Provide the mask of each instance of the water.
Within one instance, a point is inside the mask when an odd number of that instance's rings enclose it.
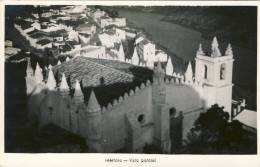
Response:
[[[170,52],[174,53],[179,57],[186,61],[190,60],[193,61],[200,42],[202,45],[204,50],[210,50],[211,45],[211,41],[202,38],[202,34],[198,31],[177,24],[161,21],[163,15],[151,13],[131,11],[125,9],[121,9],[118,11],[120,16],[128,18],[126,19],[133,23],[138,27],[143,28],[151,37],[153,41],[167,48]],[[219,42],[220,49],[223,55],[229,42],[231,43],[233,50],[234,56],[234,60],[233,81],[235,85],[233,92],[234,92],[233,97],[244,97],[248,101],[249,107],[255,109],[256,103],[256,51],[236,46],[237,45],[232,44],[232,41],[227,41],[223,42]]]

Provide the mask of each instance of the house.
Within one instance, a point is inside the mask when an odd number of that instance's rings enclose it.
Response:
[[[100,27],[103,28],[110,25],[114,25],[118,27],[125,27],[126,25],[126,18],[115,18],[105,17],[101,17],[100,20]]]
[[[42,50],[46,48],[52,48],[52,42],[48,39],[44,39],[40,40],[36,42],[36,46],[34,46],[38,49],[42,49]]]
[[[158,61],[159,60],[161,62],[167,62],[168,55],[163,51],[161,50],[156,50],[155,54],[154,61]]]
[[[155,44],[151,42],[146,39],[141,39],[143,40],[138,41],[138,43],[136,43],[137,52],[140,57],[141,60],[146,61],[149,67],[153,68],[153,63],[155,59]],[[139,37],[137,40],[141,38],[142,38],[144,37]]]
[[[9,40],[5,40],[5,47],[12,47],[13,46],[13,42]]]
[[[5,59],[9,59],[11,57],[18,54],[21,50],[22,49],[11,47],[13,46],[5,46]]]
[[[125,39],[126,41],[126,31],[122,29],[118,28],[115,28],[116,35],[117,35],[119,39],[124,41]]]
[[[106,57],[106,48],[103,46],[97,46],[89,45],[87,46],[82,48],[80,54],[82,56],[92,58],[105,59]]]
[[[95,21],[96,21],[102,17],[105,16],[106,13],[105,12],[100,10],[101,9],[97,9],[97,10],[91,13],[91,15]]]
[[[104,46],[108,48],[112,48],[114,47],[114,43],[120,43],[121,41],[119,37],[113,32],[105,32],[98,35],[100,41],[103,47]]]
[[[33,31],[35,29],[32,25],[32,22],[25,21],[21,20],[18,20],[14,25],[14,27],[22,34],[20,35],[26,36],[27,33]]]
[[[76,26],[76,31],[78,31],[80,33],[84,34],[88,34],[92,35],[92,34],[96,33],[96,26],[90,23],[85,23],[87,24],[80,24],[77,28]]]

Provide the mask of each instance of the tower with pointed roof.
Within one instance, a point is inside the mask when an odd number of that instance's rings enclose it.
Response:
[[[212,42],[211,49],[211,55],[205,55],[202,49],[201,44],[200,46],[195,59],[196,63],[195,72],[195,80],[204,85],[203,97],[206,103],[206,107],[211,107],[211,105],[216,104],[220,106],[224,106],[224,110],[231,113],[232,93],[232,86],[233,86],[232,82],[233,60],[234,62],[232,49],[230,43],[228,46],[224,55],[222,55],[218,46],[218,42],[216,37],[214,37]]]
[[[25,78],[26,82],[26,92],[28,96],[32,91],[35,85],[35,79],[33,69],[31,65],[31,63],[30,58],[27,58],[27,63],[26,74]]]
[[[123,47],[123,44],[121,43],[118,54],[118,60],[124,62],[125,60],[125,55]]]
[[[92,90],[90,94],[90,96],[86,105],[86,110],[85,110],[80,113],[81,115],[82,121],[80,121],[80,131],[81,136],[84,136],[86,139],[86,145],[88,146],[88,150],[91,152],[101,152],[103,151],[102,138],[102,134],[101,115],[101,108],[99,103],[93,90]]]
[[[139,59],[136,48],[135,46],[132,58],[132,64],[135,65],[139,65]]]
[[[48,73],[48,77],[46,85],[49,91],[54,91],[56,88],[56,81],[54,77],[53,71],[50,69]]]
[[[69,96],[70,92],[69,86],[68,86],[65,74],[63,72],[62,77],[59,89],[60,93],[61,96],[64,97]]]
[[[92,89],[87,105],[87,112],[97,112],[101,111],[101,108],[96,98],[96,96],[93,90]]]
[[[37,62],[36,68],[34,74],[35,76],[35,80],[37,84],[39,84],[43,82],[43,75],[42,70]]]
[[[170,131],[170,124],[169,109],[167,108],[166,101],[166,85],[164,80],[165,76],[165,72],[161,65],[160,61],[159,61],[154,69],[153,79],[152,92],[152,108],[154,123],[154,138],[153,136],[154,143],[157,147],[161,148],[164,153],[169,153],[171,148]]]
[[[73,96],[74,102],[74,103],[80,105],[78,104],[83,104],[84,102],[84,95],[81,89],[80,84],[78,80],[76,80],[75,85],[74,98]]]
[[[166,74],[170,76],[174,75],[173,74],[173,70],[174,71],[171,57],[170,56],[166,65]]]
[[[193,74],[191,62],[190,61],[187,67],[187,69],[185,73],[185,82],[189,84],[191,84],[193,81]]]
[[[27,59],[27,64],[26,73],[26,77],[33,77],[34,75],[33,69],[31,65],[31,61],[29,57]]]

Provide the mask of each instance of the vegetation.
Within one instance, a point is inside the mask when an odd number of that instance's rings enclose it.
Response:
[[[163,21],[171,22],[179,24],[183,26],[187,26],[200,31],[205,39],[209,39],[211,40],[213,36],[216,36],[223,41],[231,41],[235,44],[243,47],[256,50],[257,30],[257,8],[255,7],[236,6],[230,7],[210,6],[206,7],[178,6],[154,6],[150,7],[138,6],[131,7],[121,6],[113,8],[123,8],[128,10],[148,12],[152,13],[156,13],[164,15]]]
[[[238,121],[235,120],[229,123],[229,114],[222,109],[224,108],[217,105],[213,105],[207,112],[201,113],[199,118],[195,122],[193,127],[188,134],[186,142],[185,152],[195,154],[256,154],[256,138],[255,134],[250,134],[242,128],[242,124]]]

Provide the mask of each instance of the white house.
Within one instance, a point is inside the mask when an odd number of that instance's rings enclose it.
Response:
[[[120,43],[121,41],[116,35],[115,33],[105,32],[106,33],[99,34],[99,39],[101,42],[102,46],[104,46],[108,48],[112,48],[114,47],[114,43]]]
[[[144,60],[145,61],[149,61],[147,60],[151,61],[153,60],[154,62],[155,56],[155,44],[154,44],[149,41],[145,39],[143,40],[137,44],[137,52],[140,57],[140,59]]]
[[[103,28],[110,25],[114,25],[120,27],[125,27],[126,25],[126,18],[111,18],[107,17],[105,18],[101,18],[100,21],[100,27]]]
[[[87,24],[80,24],[76,29],[76,31],[80,32],[78,33],[90,34],[90,35],[95,33],[96,31],[96,26],[90,23],[85,23]]]
[[[106,50],[104,46],[97,46],[89,45],[87,46],[82,48],[80,52],[80,55],[85,57],[96,58],[106,59]]]
[[[97,21],[97,19],[99,19],[105,15],[106,13],[105,12],[98,9],[96,11],[91,14],[93,18],[93,19]]]
[[[163,51],[161,50],[157,50],[156,52],[154,61],[167,62],[168,55]]]
[[[119,39],[120,37],[120,40],[126,40],[126,31],[122,29],[117,28],[115,29],[116,33],[116,35],[117,35]]]

